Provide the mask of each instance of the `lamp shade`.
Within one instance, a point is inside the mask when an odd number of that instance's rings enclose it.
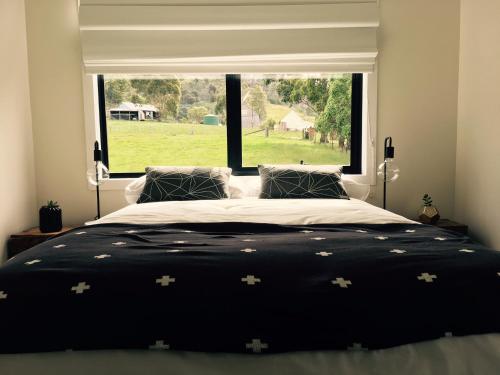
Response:
[[[98,186],[103,184],[105,181],[109,180],[110,176],[109,171],[105,165],[100,161],[96,161],[96,162],[95,166],[91,167],[87,170],[87,179],[90,184],[94,186]]]
[[[393,182],[399,178],[400,170],[399,168],[396,164],[393,159],[386,159],[381,163],[378,168],[377,175],[378,178],[387,183]]]

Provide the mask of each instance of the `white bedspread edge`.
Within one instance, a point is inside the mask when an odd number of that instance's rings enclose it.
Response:
[[[289,225],[332,224],[415,224],[416,222],[357,199],[344,200],[336,199],[269,199],[246,198],[238,199],[158,202],[130,205],[109,214],[98,220],[86,223],[87,225],[113,223],[142,224],[197,223],[230,222],[265,223]]]

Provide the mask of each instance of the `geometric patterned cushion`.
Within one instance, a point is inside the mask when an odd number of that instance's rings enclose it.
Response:
[[[136,203],[143,203],[165,201],[204,200],[224,199],[229,197],[228,184],[228,180],[231,173],[231,168],[178,167],[148,167],[146,170],[146,180],[144,188]]]
[[[318,168],[316,171],[313,166],[308,166],[307,169],[300,166],[296,168],[275,166],[259,166],[259,173],[261,177],[261,189],[260,198],[270,199],[283,198],[297,198],[295,199],[314,198],[349,199],[348,195],[341,184],[341,180],[340,173],[335,171],[328,171],[323,168]]]

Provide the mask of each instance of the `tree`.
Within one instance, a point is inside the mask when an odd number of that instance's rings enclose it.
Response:
[[[276,123],[276,121],[272,118],[268,118],[261,126],[265,131],[265,136],[266,138],[269,137],[269,132],[270,130],[274,130]]]
[[[132,86],[130,81],[125,79],[111,79],[105,81],[105,99],[107,104],[111,106],[117,106],[123,102],[130,101],[133,90]]]
[[[351,75],[344,75],[344,76],[328,79],[302,79],[280,80],[277,89],[281,97],[283,102],[291,104],[300,104],[304,105],[312,112],[316,115],[315,129],[320,133],[320,143],[326,143],[328,140],[328,134],[334,134],[339,137],[339,143],[345,139],[350,140],[350,121],[351,99]]]
[[[216,100],[216,102],[214,110],[215,114],[219,115],[220,119],[221,117],[221,121],[224,125],[226,122],[226,96],[224,95],[219,95]]]
[[[283,79],[279,81],[277,90],[282,99],[283,102],[290,104],[303,104],[316,115],[320,114],[324,110],[328,96],[328,79]]]
[[[316,120],[315,127],[323,134],[329,133],[338,137],[340,146],[343,147],[347,139],[348,144],[346,150],[350,149],[351,121],[351,105],[352,85],[350,77],[344,76],[343,77],[333,79],[329,82],[328,89],[328,99],[324,110]]]
[[[247,98],[247,103],[250,108],[258,115],[261,121],[265,120],[267,114],[266,112],[267,96],[263,88],[259,85],[255,85],[250,91]]]
[[[215,102],[216,100],[217,87],[215,85],[211,84],[208,87],[209,101],[211,102]]]
[[[181,99],[181,82],[177,79],[138,79],[130,81],[132,86],[137,92],[137,93],[156,106],[160,112],[163,119],[169,116],[176,117],[178,112]]]
[[[142,104],[146,104],[146,99],[141,95],[137,93],[135,93],[131,95],[130,100],[133,103]]]
[[[274,129],[276,125],[276,120],[272,119],[274,118],[268,118],[263,124],[263,128],[268,128],[266,129],[274,130]]]
[[[182,104],[186,104],[190,105],[195,103],[196,99],[195,96],[190,93],[187,93],[182,95]]]
[[[200,106],[196,106],[189,108],[187,113],[188,117],[193,123],[197,123],[198,124],[202,122],[204,115],[205,117],[208,113],[208,109],[206,107]]]

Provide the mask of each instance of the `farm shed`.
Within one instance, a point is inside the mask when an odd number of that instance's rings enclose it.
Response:
[[[129,102],[122,102],[118,107],[110,109],[110,119],[121,120],[133,120],[137,121],[154,120],[159,118],[160,114],[158,110],[155,106],[147,104],[136,104]]]

